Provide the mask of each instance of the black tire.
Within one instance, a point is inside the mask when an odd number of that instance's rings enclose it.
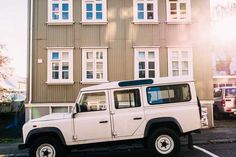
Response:
[[[32,144],[29,151],[29,156],[32,157],[64,157],[64,150],[62,145],[59,140],[55,139],[54,137],[44,136],[35,140]],[[46,153],[43,155],[41,154]]]
[[[153,156],[160,157],[169,157],[174,156],[178,154],[180,150],[180,140],[176,132],[168,128],[159,128],[151,134],[148,138],[147,141],[147,145],[148,149]]]

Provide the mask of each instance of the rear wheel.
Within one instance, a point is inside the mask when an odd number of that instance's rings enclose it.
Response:
[[[154,156],[161,157],[168,157],[173,156],[179,153],[180,147],[180,142],[179,138],[175,132],[175,131],[172,130],[168,128],[159,128],[150,135],[147,141],[147,145],[149,150]]]
[[[41,137],[35,140],[30,148],[29,155],[31,157],[63,157],[64,155],[64,151],[63,147],[60,142],[56,139],[52,137],[48,137],[44,136],[46,137]]]

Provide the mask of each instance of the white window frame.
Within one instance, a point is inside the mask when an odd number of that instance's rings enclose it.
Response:
[[[107,0],[82,0],[82,22],[80,23],[85,24],[107,24]],[[93,19],[89,20],[86,17],[86,5],[87,3],[91,3],[93,5],[93,9],[92,11],[93,15]],[[102,19],[96,19],[96,5],[97,3],[101,3],[102,5]],[[100,2],[97,2],[98,1]]]
[[[171,24],[174,23],[172,24],[179,23],[191,23],[191,0],[177,0],[177,18],[175,19],[172,17],[171,12],[170,4],[175,2],[170,2],[170,0],[166,0],[166,6],[167,10],[166,8],[167,14],[167,23]],[[181,18],[180,11],[181,13],[180,7],[180,3],[186,3],[186,18],[182,19]]]
[[[135,48],[134,49],[134,79],[147,79],[149,78],[148,73],[150,69],[148,67],[148,62],[153,61],[151,62],[155,62],[155,78],[150,78],[152,79],[156,79],[160,78],[160,68],[159,63],[160,65],[159,56],[159,47],[152,47],[154,48],[148,47],[137,47]],[[145,78],[139,78],[139,62],[142,62],[140,61],[145,62]],[[153,59],[148,58],[148,52],[154,52],[155,56]],[[141,59],[140,57],[139,59],[139,52],[145,52],[145,58]]]
[[[82,48],[82,82],[80,83],[87,84],[95,84],[108,82],[108,78],[107,59],[107,48]],[[96,68],[96,64],[94,64],[98,61],[99,62],[103,62],[103,79],[97,79],[96,76],[97,69]],[[93,62],[93,79],[88,79],[87,76],[87,64],[88,60],[90,61],[88,62]],[[96,57],[96,53],[98,52],[103,52],[103,59],[97,59]],[[87,52],[93,52],[93,57],[92,59],[87,59]]]
[[[48,22],[47,22],[50,26],[50,24],[53,25],[55,24],[56,26],[57,24],[60,25],[73,24],[73,0],[64,1],[62,0],[48,0]],[[67,19],[62,19],[62,4],[65,4],[63,3],[68,3],[69,5],[69,18]],[[54,3],[58,3],[59,5],[59,19],[53,19],[52,14],[53,13],[52,6]]]
[[[189,78],[191,81],[193,78],[193,55],[192,48],[188,47],[170,47],[172,48],[168,48],[168,77],[178,77]],[[172,60],[173,62],[172,56],[173,52],[178,52],[178,54],[179,58],[176,60],[174,61],[178,62],[178,67],[179,65],[178,69],[174,69],[172,65]],[[182,72],[183,68],[182,65],[182,61],[188,61],[188,75],[183,75]],[[185,59],[181,57],[183,51],[188,52],[188,57],[189,58]],[[179,75],[177,76],[173,76],[173,70],[175,70],[179,72]]]
[[[140,24],[145,23],[157,24],[159,23],[158,18],[158,0],[133,0],[133,21],[135,24],[139,24],[140,22]],[[143,3],[144,5],[144,19],[138,19],[138,11],[137,4],[139,3]],[[153,14],[154,18],[152,19],[147,19],[147,3],[153,3]]]
[[[47,57],[48,59],[47,66],[47,84],[72,84],[74,83],[73,78],[73,48],[48,48],[47,53],[48,53]],[[68,62],[69,64],[69,79],[62,79],[62,63],[64,62]],[[59,79],[53,79],[52,76],[52,62],[59,63]],[[54,52],[58,52],[59,54],[59,59],[57,60],[52,59],[52,53]],[[62,60],[62,53],[64,52],[68,52],[68,60]]]

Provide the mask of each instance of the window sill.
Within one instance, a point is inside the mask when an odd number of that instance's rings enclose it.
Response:
[[[134,21],[131,23],[135,24],[146,25],[156,25],[160,24],[160,21]]]
[[[190,21],[168,21],[165,23],[175,25],[188,24],[192,24],[192,22]]]
[[[96,85],[97,84],[108,83],[110,81],[81,81],[81,84],[89,84],[94,85],[92,84]]]
[[[108,23],[108,21],[81,21],[80,23],[83,25],[107,25]]]
[[[74,83],[74,81],[62,82],[63,81],[59,82],[55,82],[47,81],[46,84],[49,85],[73,85]]]
[[[47,22],[46,21],[47,25],[51,26],[64,25],[72,25],[76,22],[72,21],[68,21],[64,22],[62,21],[54,22],[56,21],[52,22]]]

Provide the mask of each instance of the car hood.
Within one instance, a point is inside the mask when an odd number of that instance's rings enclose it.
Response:
[[[56,120],[67,119],[71,118],[71,113],[54,113],[49,115],[48,115],[35,119],[31,120],[31,122],[46,121],[51,121]]]

